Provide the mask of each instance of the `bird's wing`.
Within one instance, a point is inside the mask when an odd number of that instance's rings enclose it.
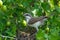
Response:
[[[38,18],[31,18],[28,23],[28,24],[32,24],[38,21]]]
[[[28,24],[33,24],[38,21],[42,21],[44,19],[48,17],[45,16],[42,16],[38,17],[34,17],[29,20]]]

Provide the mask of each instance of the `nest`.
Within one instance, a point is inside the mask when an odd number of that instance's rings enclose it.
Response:
[[[36,29],[28,28],[30,29],[26,29],[23,31],[21,31],[18,29],[17,28],[16,35],[17,40],[36,40]]]

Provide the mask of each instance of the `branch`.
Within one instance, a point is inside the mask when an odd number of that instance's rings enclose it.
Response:
[[[17,37],[12,37],[8,36],[0,35],[0,37],[7,38],[17,39],[15,38]]]

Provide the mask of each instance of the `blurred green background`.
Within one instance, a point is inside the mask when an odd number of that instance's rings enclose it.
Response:
[[[39,16],[37,17],[44,15],[48,16],[49,17],[48,21],[47,21],[45,26],[44,27],[46,28],[42,29],[41,27],[39,31],[36,35],[36,39],[39,40],[60,40],[60,0],[0,0],[0,40],[7,40],[9,39],[7,38],[2,38],[1,35],[12,37],[15,37],[16,35],[16,28],[18,28],[22,30],[26,27],[26,25],[23,15],[25,13],[29,13],[33,15],[31,16]],[[13,40],[12,38],[8,40]],[[45,14],[42,12],[45,11]]]

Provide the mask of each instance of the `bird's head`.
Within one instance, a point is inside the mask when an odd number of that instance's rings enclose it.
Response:
[[[24,16],[26,19],[31,19],[32,16],[28,13],[25,13]]]

